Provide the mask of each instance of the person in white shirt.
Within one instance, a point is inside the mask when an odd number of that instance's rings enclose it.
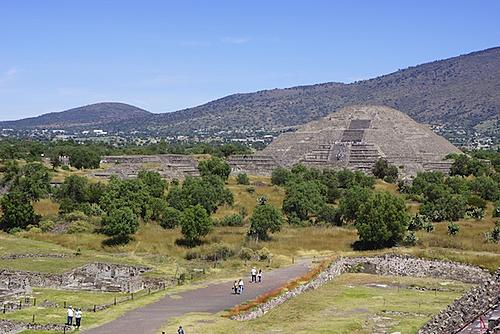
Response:
[[[239,288],[239,292],[242,293],[244,289],[244,284],[242,279],[240,279],[238,283]]]
[[[69,307],[67,311],[67,325],[70,326],[72,325],[73,321],[74,312],[72,306],[69,306]]]
[[[251,270],[251,281],[252,283],[256,283],[257,281],[256,277],[257,273],[257,271],[255,267],[254,266]]]
[[[80,308],[78,308],[77,310],[76,308],[75,315],[76,327],[79,329],[81,325],[82,312]]]

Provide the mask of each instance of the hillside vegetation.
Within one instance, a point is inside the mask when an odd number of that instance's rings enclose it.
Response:
[[[375,78],[347,84],[337,83],[329,83],[280,89],[265,90],[252,93],[234,94],[196,107],[169,113],[157,114],[150,114],[138,108],[121,104],[98,104],[74,109],[60,113],[54,113],[35,118],[12,122],[0,122],[2,128],[23,128],[27,127],[48,128],[81,128],[90,124],[109,130],[122,131],[146,131],[163,134],[191,134],[197,131],[207,131],[212,132],[225,130],[264,129],[268,130],[288,128],[320,118],[347,105],[360,104],[373,104],[390,106],[403,112],[420,122],[470,127],[477,126],[484,129],[498,129],[500,110],[500,95],[497,90],[500,83],[500,48],[497,47],[460,56],[415,66]]]

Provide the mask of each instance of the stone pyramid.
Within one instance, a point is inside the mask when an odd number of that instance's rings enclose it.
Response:
[[[448,153],[460,153],[459,149],[424,125],[418,123],[403,113],[392,108],[381,106],[348,106],[319,120],[311,122],[301,126],[294,132],[284,133],[277,138],[265,149],[260,154],[253,156],[242,156],[230,157],[229,162],[235,171],[245,171],[251,174],[267,175],[277,166],[290,167],[298,163],[321,168],[345,168],[369,172],[378,158],[384,158],[398,167],[402,175],[414,175],[419,171],[437,170],[447,173],[452,162],[443,160]]]

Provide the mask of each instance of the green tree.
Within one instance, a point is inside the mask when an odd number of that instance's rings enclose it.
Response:
[[[325,195],[327,191],[325,186],[315,181],[305,181],[307,182],[291,183],[287,185],[286,193],[283,202],[283,211],[288,215],[296,215],[299,219],[304,220],[308,219],[310,214],[317,214],[321,208],[325,205],[326,197]]]
[[[112,177],[109,181],[99,203],[102,209],[109,214],[115,209],[124,208],[130,208],[136,216],[146,218],[150,211],[148,205],[151,197],[147,186],[139,179],[133,179],[121,180],[116,177]]]
[[[340,226],[342,223],[341,217],[339,209],[329,205],[324,205],[318,213],[318,221],[327,223],[328,224]]]
[[[64,179],[64,181],[59,189],[57,193],[57,197],[61,200],[67,198],[76,203],[80,203],[88,201],[88,179],[85,177],[74,175],[70,175]]]
[[[226,181],[231,173],[231,167],[223,160],[217,157],[213,157],[208,160],[201,161],[198,166],[201,176],[207,176],[214,175],[219,176],[222,180]]]
[[[371,190],[357,186],[346,190],[343,197],[340,200],[339,209],[343,220],[348,222],[352,222],[356,220],[358,216],[359,212],[360,206],[368,200],[372,192]]]
[[[460,195],[456,195],[446,194],[440,197],[439,197],[432,201],[426,201],[420,209],[420,213],[424,215],[433,221],[438,222],[447,220],[456,221],[464,217],[466,211],[467,205],[466,207],[467,202],[465,198]]]
[[[360,206],[358,215],[355,225],[358,231],[360,241],[365,247],[372,248],[391,247],[401,242],[407,229],[409,219],[404,200],[399,197],[386,192],[380,193],[373,193],[366,202]]]
[[[69,159],[70,165],[78,169],[92,169],[99,168],[101,158],[98,152],[87,147],[74,147],[69,153]]]
[[[385,182],[393,183],[397,180],[398,176],[398,171],[397,167],[393,165],[388,163],[388,161],[382,158],[381,158],[376,161],[376,162],[372,170],[373,175],[378,178],[387,181]]]
[[[478,195],[483,199],[491,201],[495,201],[500,199],[500,183],[493,178],[489,176],[481,176],[477,177],[470,182],[470,187],[473,192]]]
[[[194,206],[199,204],[203,206],[207,212],[212,213],[216,212],[218,206],[225,204],[230,205],[234,204],[234,199],[230,190],[226,188],[224,183],[220,177],[212,175],[201,177],[186,177],[181,188],[174,186],[167,196],[167,200],[170,206],[182,211],[189,206]]]
[[[58,167],[61,166],[60,154],[58,152],[50,155],[50,164],[52,165],[52,169],[54,170]]]
[[[21,175],[14,182],[13,186],[25,194],[31,200],[35,201],[43,197],[45,197],[50,193],[51,189],[50,183],[51,177],[47,168],[42,164],[38,162],[29,163],[21,168]]]
[[[132,235],[138,230],[139,224],[137,217],[131,209],[125,207],[123,208],[113,209],[109,214],[103,217],[102,224],[102,229],[103,233],[109,236],[116,241],[125,242],[129,241],[131,233]]]
[[[284,185],[289,181],[291,177],[291,173],[288,169],[280,167],[278,167],[272,171],[271,181],[273,185],[283,186]]]
[[[200,238],[206,236],[210,232],[213,227],[213,222],[205,209],[200,205],[196,205],[194,206],[190,206],[183,211],[181,217],[181,232],[189,245],[193,245],[198,242]]]
[[[477,177],[483,175],[488,171],[488,167],[485,163],[481,161],[476,158],[472,158],[464,154],[460,154],[462,155],[455,156],[451,167],[450,168],[450,175],[454,175],[465,176],[473,175]]]
[[[24,229],[30,225],[36,225],[38,222],[40,217],[35,214],[31,203],[29,197],[25,194],[17,190],[13,190],[5,194],[0,201],[0,205],[3,214],[0,221],[0,226],[2,230],[7,231],[16,228]]]
[[[256,238],[258,240],[269,240],[269,233],[275,233],[281,230],[284,220],[282,215],[280,211],[271,205],[265,204],[263,205],[258,205],[254,210],[249,220],[250,222],[249,236]]]
[[[143,170],[139,172],[138,177],[146,186],[151,196],[159,198],[164,196],[165,191],[167,188],[167,184],[165,180],[161,176],[157,171],[151,171]]]
[[[248,176],[246,173],[239,173],[237,176],[237,183],[243,185],[249,185],[250,183]]]
[[[180,224],[181,216],[181,212],[175,208],[169,207],[164,199],[154,197],[151,198],[149,207],[151,211],[151,219],[159,223],[163,228],[170,229],[174,228]]]

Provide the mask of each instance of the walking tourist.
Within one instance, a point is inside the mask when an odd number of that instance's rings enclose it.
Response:
[[[78,329],[80,328],[81,324],[82,313],[81,308],[77,308],[75,312],[75,316],[76,326]]]
[[[262,282],[262,278],[263,274],[261,269],[260,268],[257,275],[258,283],[261,283]]]
[[[239,294],[239,290],[238,281],[235,280],[233,284],[233,288],[232,286],[233,292],[235,294]]]
[[[254,266],[251,270],[251,282],[253,283],[257,282],[256,278],[257,272],[256,268]]]
[[[185,334],[184,330],[183,330],[182,326],[179,326],[177,333],[180,334]]]
[[[240,279],[238,283],[239,289],[239,293],[242,293],[244,289],[244,284],[242,279]]]
[[[73,320],[74,312],[72,306],[69,306],[68,310],[67,311],[67,325],[70,326],[73,324]]]

